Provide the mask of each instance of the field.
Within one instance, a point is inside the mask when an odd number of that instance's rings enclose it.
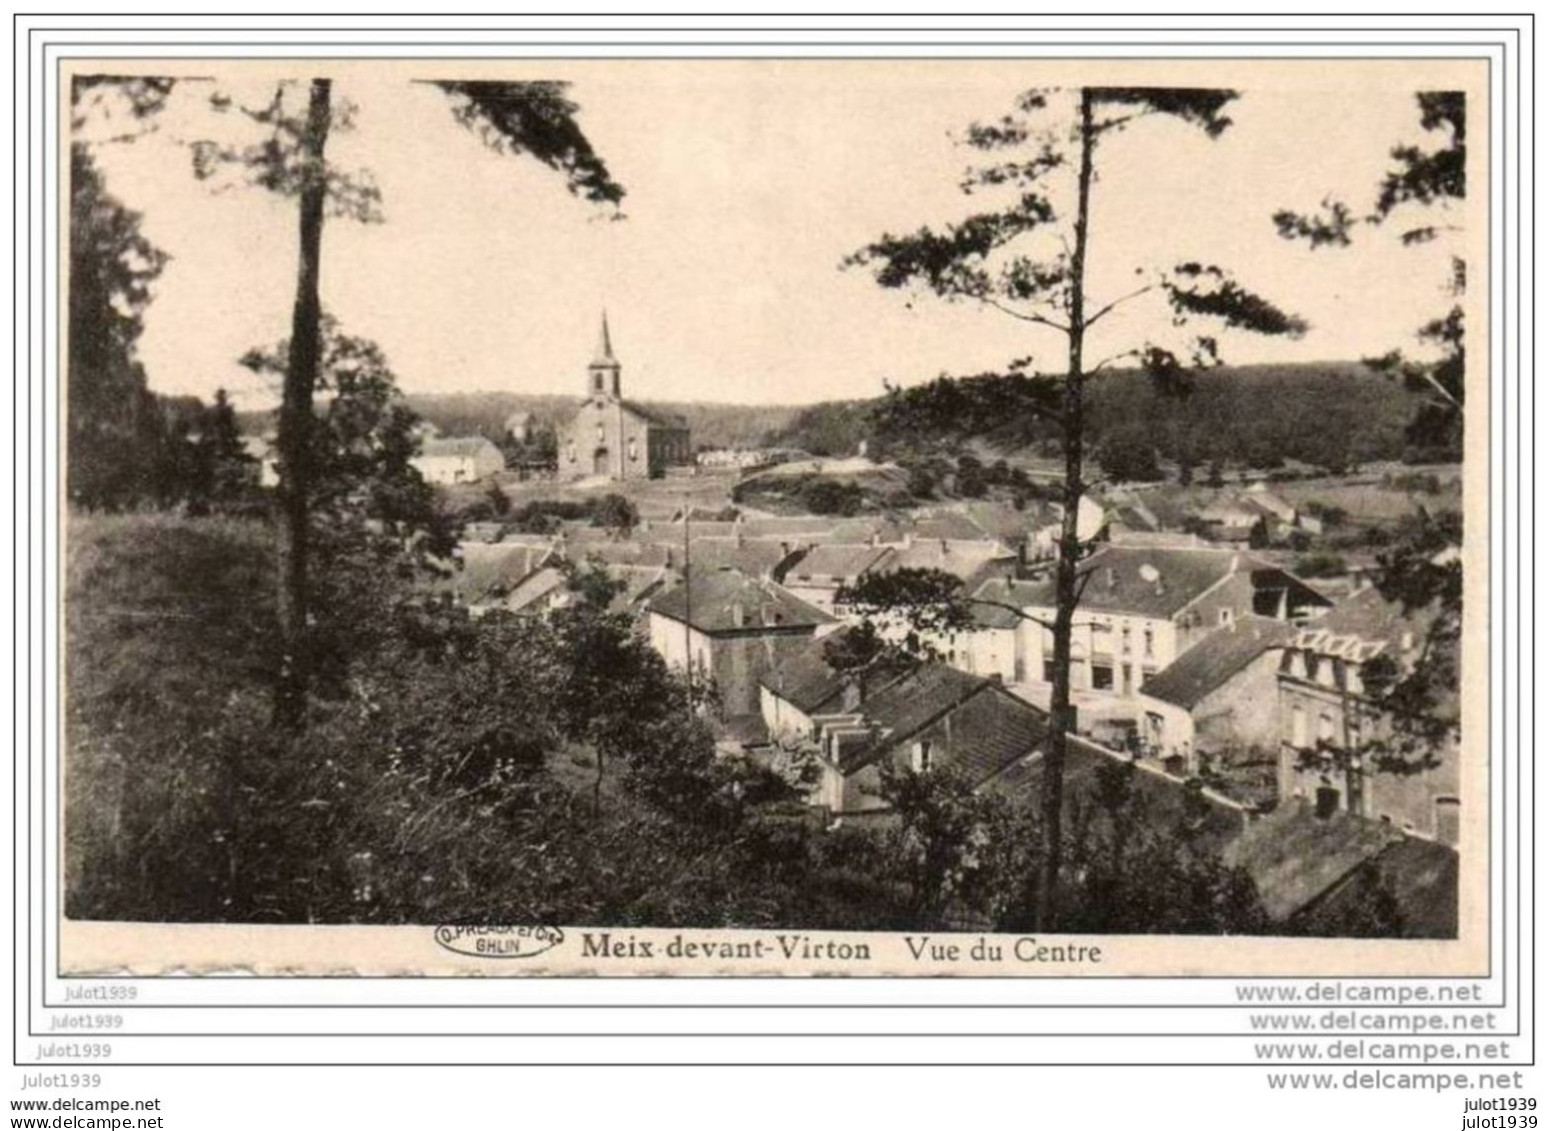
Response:
[[[584,501],[608,494],[620,494],[634,503],[642,519],[667,519],[685,506],[718,511],[731,505],[731,492],[740,475],[735,471],[705,471],[697,475],[648,480],[583,482],[578,485],[546,480],[522,480],[513,472],[502,473],[494,478],[514,508],[533,500]],[[487,483],[445,487],[448,502],[455,508],[487,496]]]

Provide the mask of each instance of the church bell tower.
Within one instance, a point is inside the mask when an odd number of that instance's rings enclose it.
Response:
[[[606,314],[604,310],[601,325],[600,336],[595,357],[588,366],[588,397],[605,397],[616,400],[621,398],[621,365],[614,356]]]

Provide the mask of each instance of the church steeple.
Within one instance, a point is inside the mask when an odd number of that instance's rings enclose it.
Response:
[[[588,367],[588,395],[608,395],[614,398],[621,398],[621,366],[614,355],[606,312],[602,313],[600,334],[595,357]]]

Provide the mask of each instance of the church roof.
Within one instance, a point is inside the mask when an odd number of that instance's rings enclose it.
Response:
[[[646,408],[638,402],[625,399],[620,402],[625,410],[643,419],[649,424],[657,427],[675,429],[687,429],[686,421],[682,417],[665,414]]]

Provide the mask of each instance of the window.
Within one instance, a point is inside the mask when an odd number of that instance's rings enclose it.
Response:
[[[1232,624],[1234,615],[1232,608],[1220,608],[1217,613],[1219,626],[1228,626]]]
[[[1110,665],[1092,664],[1092,685],[1094,690],[1112,690],[1114,683],[1114,668]]]
[[[1098,653],[1111,654],[1112,648],[1112,631],[1111,626],[1107,624],[1094,622],[1092,626],[1092,651]]]
[[[1325,743],[1333,743],[1335,732],[1335,721],[1333,715],[1328,712],[1321,712],[1318,719],[1318,741]]]
[[[1154,656],[1154,630],[1150,628],[1145,628],[1143,635],[1143,655],[1148,658]]]
[[[1131,650],[1131,630],[1129,624],[1123,624],[1121,631],[1121,645],[1123,654],[1128,654]]]
[[[1045,683],[1053,683],[1055,668],[1054,662],[1050,659],[1044,659],[1042,662],[1042,678]]]
[[[628,441],[628,458],[632,461],[638,461],[637,439],[631,436]]]
[[[932,744],[930,740],[926,739],[913,744],[912,758],[913,768],[916,773],[927,773],[931,771],[933,755]]]
[[[604,426],[600,423],[598,423],[595,428],[597,443],[602,443],[604,439]]]
[[[1306,713],[1303,707],[1298,704],[1291,709],[1291,734],[1290,741],[1292,746],[1298,749],[1306,748],[1307,743],[1307,730]]]

